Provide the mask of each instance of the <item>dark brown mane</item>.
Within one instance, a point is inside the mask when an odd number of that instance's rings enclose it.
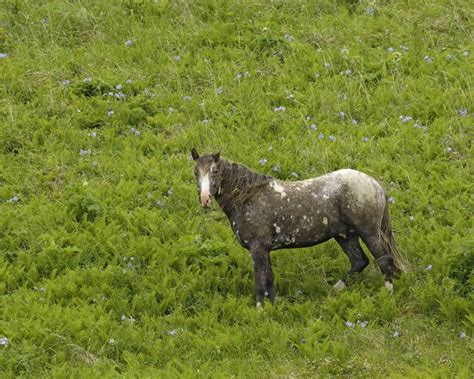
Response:
[[[222,174],[222,192],[218,200],[223,209],[230,209],[236,206],[244,203],[251,198],[266,184],[275,179],[268,175],[257,173],[252,171],[244,165],[222,159],[219,163],[223,165]]]

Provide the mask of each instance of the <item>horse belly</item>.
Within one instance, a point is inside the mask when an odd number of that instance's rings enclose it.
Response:
[[[276,215],[276,220],[273,225],[274,230],[272,243],[280,248],[301,247],[313,246],[329,239],[333,236],[333,224],[335,217],[335,210],[329,206],[323,206],[315,200],[309,203],[299,202],[294,207],[283,209],[281,213]]]

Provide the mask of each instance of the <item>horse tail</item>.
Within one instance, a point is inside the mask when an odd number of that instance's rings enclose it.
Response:
[[[390,218],[388,203],[388,200],[386,199],[380,234],[385,254],[391,256],[399,272],[407,272],[409,269],[409,265],[408,261],[404,255],[400,252],[396,245],[391,225]]]

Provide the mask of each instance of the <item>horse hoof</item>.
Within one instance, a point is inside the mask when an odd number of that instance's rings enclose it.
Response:
[[[264,310],[263,309],[263,306],[261,302],[257,302],[256,305],[256,309],[260,311]]]
[[[336,291],[340,291],[344,289],[346,286],[345,282],[343,280],[339,280],[333,287]]]
[[[391,282],[387,281],[386,280],[384,284],[385,288],[390,292],[388,293],[393,293],[393,284]]]

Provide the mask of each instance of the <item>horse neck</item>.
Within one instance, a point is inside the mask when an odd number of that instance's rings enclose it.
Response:
[[[223,161],[224,167],[222,172],[221,193],[216,198],[217,202],[230,219],[237,209],[251,198],[252,198],[258,189],[264,184],[268,183],[272,178],[267,175],[255,173],[243,165],[227,161]]]

